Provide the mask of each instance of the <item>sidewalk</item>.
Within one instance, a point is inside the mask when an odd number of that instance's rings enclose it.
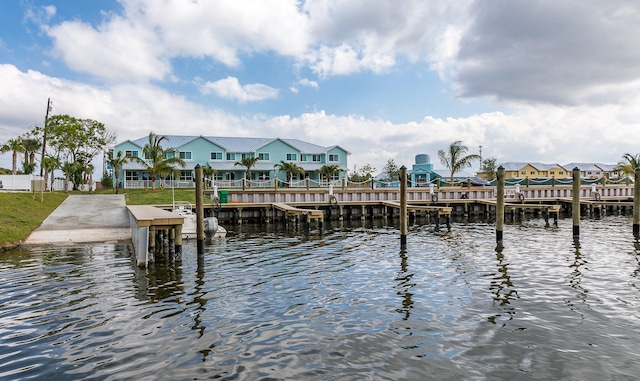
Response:
[[[70,195],[53,213],[46,218],[40,226],[24,241],[23,245],[60,244],[68,244],[90,242],[122,241],[131,239],[129,216],[123,195]]]

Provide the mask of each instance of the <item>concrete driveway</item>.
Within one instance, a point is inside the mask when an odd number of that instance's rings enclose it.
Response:
[[[129,216],[123,195],[92,195],[71,195],[48,217],[42,223],[22,244],[29,245],[54,244],[69,244],[87,242],[99,242],[122,241],[131,239]]]

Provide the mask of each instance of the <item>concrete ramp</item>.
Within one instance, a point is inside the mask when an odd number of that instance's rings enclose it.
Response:
[[[48,217],[42,223],[24,242],[25,245],[59,244],[66,244],[131,240],[129,215],[123,195],[71,195]]]

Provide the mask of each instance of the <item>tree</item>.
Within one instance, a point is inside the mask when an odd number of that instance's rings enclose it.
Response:
[[[497,159],[493,157],[483,160],[482,163],[481,170],[484,174],[485,179],[490,180],[494,180],[496,177],[496,165]]]
[[[360,168],[357,172],[360,181],[367,181],[372,178],[373,173],[377,170],[375,168],[368,164],[363,165],[365,166],[360,167]]]
[[[49,174],[51,174],[50,183],[50,191],[53,191],[54,185],[54,171],[60,168],[61,164],[59,159],[54,157],[45,157],[41,164],[44,171],[44,179],[46,184]]]
[[[46,124],[48,156],[56,157],[66,162],[77,163],[73,168],[74,172],[68,174],[74,183],[74,190],[83,181],[88,171],[88,166],[96,155],[103,152],[106,147],[115,142],[115,134],[105,128],[104,124],[90,119],[80,119],[66,115],[56,115],[49,118]],[[32,133],[38,140],[44,136],[44,128],[36,127]]]
[[[626,152],[623,156],[621,161],[619,161],[617,167],[613,170],[625,175],[630,175],[635,173],[635,169],[640,167],[640,154],[632,155]]]
[[[176,171],[176,166],[185,167],[186,165],[183,159],[175,155],[178,152],[174,149],[164,149],[162,146],[162,142],[167,139],[166,136],[159,136],[150,131],[148,143],[143,147],[143,154],[144,160],[137,157],[130,157],[130,159],[138,162],[145,166],[145,170],[151,174],[152,190],[155,190],[155,183],[158,176],[164,176],[172,174]],[[172,151],[174,155],[169,155]]]
[[[260,157],[246,157],[241,160],[242,161],[236,162],[235,162],[234,166],[243,166],[248,169],[247,170],[247,176],[249,180],[251,180],[252,176],[251,175],[251,168],[255,166],[260,159],[258,158]],[[249,181],[248,187],[252,186],[251,185]]]
[[[337,165],[323,165],[320,169],[319,171],[321,175],[323,175],[326,179],[328,181],[335,175],[342,171],[342,169]]]
[[[35,159],[35,153],[40,149],[41,145],[38,140],[27,135],[27,136],[21,138],[24,152],[23,172],[26,174],[30,174],[34,171],[36,166]]]
[[[458,172],[464,168],[472,165],[472,161],[481,159],[479,155],[475,154],[466,155],[468,148],[462,145],[462,141],[456,141],[450,145],[448,151],[440,150],[438,152],[438,156],[442,164],[446,166],[451,172],[450,184],[454,185],[454,176],[456,172]]]
[[[62,164],[61,169],[65,175],[64,190],[66,194],[69,190],[69,183],[71,179],[72,174],[76,172],[79,165],[78,163],[74,162],[69,162],[69,161]]]
[[[10,140],[0,147],[0,152],[4,153],[12,151],[12,172],[14,176],[17,171],[17,165],[18,153],[24,152],[24,147],[23,142],[21,138],[15,138]]]
[[[113,149],[107,153],[107,163],[112,169],[114,174],[116,190],[115,193],[118,194],[120,186],[119,185],[119,178],[120,170],[126,162],[127,162],[131,159],[129,156],[123,155],[123,151],[117,151],[114,157]]]
[[[294,175],[301,174],[299,175],[304,175],[305,172],[303,168],[298,166],[294,163],[288,162],[281,160],[281,162],[273,167],[278,170],[286,173],[287,183],[291,184],[292,179]]]
[[[392,181],[399,180],[400,176],[400,169],[393,159],[389,159],[383,168],[384,173],[386,174],[387,178],[388,181]]]
[[[213,183],[213,177],[217,172],[217,170],[213,168],[208,164],[206,166],[202,167],[203,175],[206,181],[205,180],[204,186],[205,190],[207,187],[207,183],[209,182]]]

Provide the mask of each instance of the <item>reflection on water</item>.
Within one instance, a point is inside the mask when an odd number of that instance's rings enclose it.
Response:
[[[403,379],[634,379],[640,372],[640,354],[636,347],[640,334],[640,244],[632,237],[630,217],[609,217],[581,222],[581,240],[573,241],[571,220],[559,220],[559,227],[546,227],[542,219],[505,225],[504,246],[496,248],[492,224],[455,222],[450,231],[435,231],[433,224],[422,220],[410,226],[406,250],[400,250],[397,226],[386,226],[380,221],[330,222],[323,231],[269,225],[265,227],[243,226],[223,240],[207,241],[205,256],[196,255],[195,241],[185,243],[182,264],[157,263],[149,269],[136,268],[127,244],[104,244],[25,249],[1,255],[0,264],[0,379],[150,379],[157,380],[228,379],[316,379],[320,380]]]

